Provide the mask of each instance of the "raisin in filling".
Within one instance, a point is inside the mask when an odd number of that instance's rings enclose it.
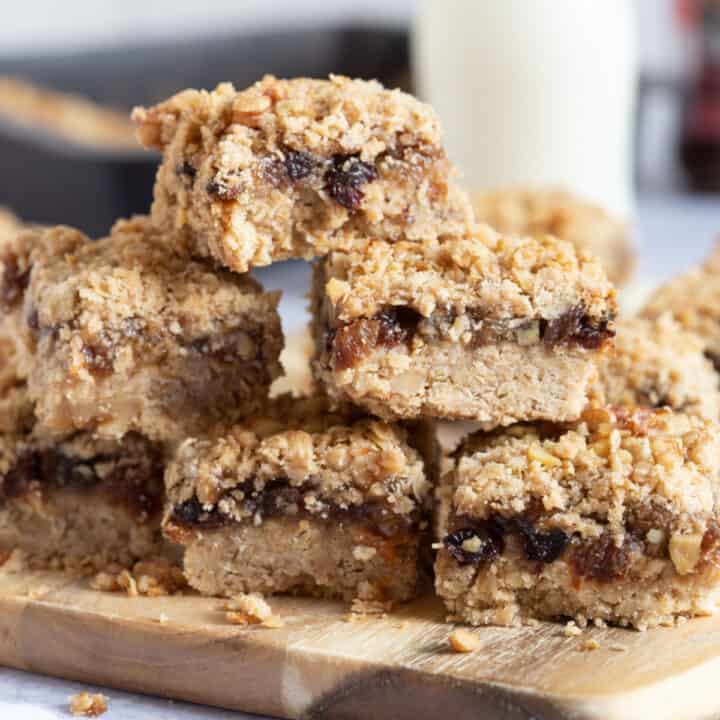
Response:
[[[521,517],[506,519],[496,514],[485,520],[457,519],[463,526],[446,536],[443,541],[444,545],[459,564],[472,564],[477,565],[491,560],[502,554],[505,548],[505,539],[508,534],[515,532],[519,537],[525,558],[530,561],[546,563],[551,563],[561,557],[570,541],[570,537],[562,529],[556,528],[545,531],[538,531],[528,517]]]
[[[336,371],[356,366],[363,356],[378,348],[389,348],[408,343],[419,333],[430,342],[447,336],[457,317],[454,313],[438,312],[425,319],[415,310],[406,306],[396,306],[385,309],[369,318],[360,318],[327,333],[326,345]],[[597,349],[616,334],[610,327],[611,319],[594,320],[585,315],[581,305],[564,315],[554,320],[534,320],[520,326],[513,326],[507,322],[484,319],[480,311],[470,309],[467,314],[472,323],[470,348],[474,349],[488,344],[508,341],[516,343],[534,322],[536,329],[536,341],[550,348],[560,344],[579,345],[587,349]]]
[[[332,165],[325,176],[326,190],[333,200],[350,211],[355,211],[359,209],[365,194],[363,188],[367,184],[377,180],[377,171],[374,166],[353,156],[335,156]]]
[[[708,350],[706,350],[704,354],[713,365],[716,372],[720,373],[720,353],[716,353]]]
[[[9,311],[21,301],[24,292],[27,287],[29,279],[29,271],[21,272],[18,265],[17,260],[14,256],[9,256],[4,258],[4,270],[0,287],[0,305],[4,310]]]
[[[313,156],[306,152],[294,151],[287,151],[285,155],[284,164],[285,171],[292,182],[297,182],[311,175],[317,164],[317,162]]]
[[[421,319],[420,314],[408,307],[401,306],[387,309],[368,319],[362,319],[344,326],[330,333],[328,337],[328,348],[331,354],[334,368],[339,371],[355,366],[364,355],[378,348],[390,348],[403,344],[408,344],[414,336]]]
[[[562,343],[573,343],[588,349],[598,349],[609,339],[615,336],[615,332],[610,327],[611,318],[592,318],[585,311],[584,305],[579,304],[560,316],[551,320],[541,320],[540,334],[545,346],[553,347]]]
[[[85,490],[101,485],[112,503],[125,506],[138,522],[143,522],[161,510],[163,491],[163,466],[160,453],[150,447],[144,457],[116,456],[101,454],[88,458],[71,457],[58,450],[29,450],[20,455],[15,464],[0,480],[0,500],[18,498],[46,487],[65,489]]]
[[[484,522],[477,523],[472,527],[463,527],[446,536],[443,541],[444,545],[457,562],[463,565],[470,564],[477,565],[493,559],[500,555],[504,550],[505,545],[504,536],[504,528],[492,520]]]

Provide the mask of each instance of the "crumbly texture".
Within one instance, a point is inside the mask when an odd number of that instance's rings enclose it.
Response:
[[[85,97],[73,94],[60,92],[35,85],[15,77],[2,76],[0,80],[0,116],[12,122],[43,129],[77,144],[120,150],[138,150],[139,146],[134,134],[133,125],[127,113],[100,105]]]
[[[31,566],[59,565],[70,568],[102,569],[110,562],[130,564],[139,558],[163,554],[167,548],[159,529],[164,492],[163,479],[164,462],[161,450],[137,435],[129,435],[120,442],[95,439],[84,433],[62,442],[49,444],[29,434],[0,434],[0,549],[7,551],[18,548],[25,553]]]
[[[704,263],[677,277],[659,288],[652,296],[641,312],[645,317],[656,318],[665,313],[670,313],[681,326],[699,336],[704,344],[706,354],[720,372],[720,246],[719,244]]]
[[[110,563],[92,577],[90,581],[90,588],[106,592],[123,592],[132,597],[142,596],[153,597],[159,597],[179,594],[188,586],[180,566],[166,557],[153,557],[149,556],[138,561],[131,567],[125,567],[118,563]]]
[[[116,224],[109,238],[85,244],[63,257],[34,262],[26,295],[26,314],[37,346],[28,383],[38,419],[36,433],[56,437],[80,430],[115,439],[133,430],[157,441],[171,441],[204,432],[215,422],[231,422],[256,409],[265,399],[271,382],[282,373],[278,360],[283,340],[277,308],[279,293],[265,293],[252,278],[214,269],[187,257],[171,240],[155,232],[144,216]],[[48,233],[67,232],[58,228]]]
[[[579,622],[604,621],[641,628],[672,623],[677,616],[705,615],[715,611],[720,589],[718,504],[719,438],[715,422],[666,410],[594,408],[586,413],[582,422],[569,426],[516,426],[500,433],[472,435],[456,453],[450,476],[443,481],[453,489],[440,498],[446,503],[447,531],[436,561],[436,589],[453,617],[474,624],[516,625],[531,618],[573,617]]]
[[[86,241],[80,233],[69,230],[53,234],[47,234],[22,226],[16,218],[5,211],[0,210],[0,433],[25,432],[31,430],[34,423],[33,404],[28,391],[27,382],[34,354],[34,339],[25,316],[24,300],[32,265],[36,260],[62,256]]]
[[[387,241],[426,241],[464,228],[472,216],[469,198],[453,181],[454,171],[442,148],[440,124],[431,108],[399,90],[385,90],[379,83],[333,76],[328,81],[299,78],[286,81],[268,76],[249,88],[239,92],[230,84],[221,84],[212,92],[187,90],[150,109],[137,108],[133,113],[142,145],[164,152],[154,192],[153,217],[157,225],[187,232],[197,253],[212,257],[237,272],[291,257],[308,259],[372,236]]]
[[[604,356],[600,364],[600,390],[609,405],[639,406],[656,408],[666,406],[676,410],[716,420],[720,419],[720,396],[717,373],[704,353],[704,344],[698,336],[685,330],[667,312],[656,319],[636,318],[618,321],[614,352]]]
[[[596,377],[595,360],[612,345],[615,292],[599,264],[557,239],[502,237],[487,226],[477,226],[472,233],[433,244],[368,242],[362,250],[334,252],[315,266],[312,304],[316,350],[313,373],[333,398],[352,402],[384,418],[428,417],[476,420],[488,428],[524,420],[546,419],[560,422],[578,418]]]
[[[107,699],[103,694],[97,693],[80,692],[74,695],[70,699],[69,710],[73,716],[98,717],[104,714],[108,708],[108,703]]]
[[[560,189],[511,187],[471,194],[476,220],[489,224],[501,233],[521,236],[550,234],[569,242],[599,259],[612,282],[619,286],[628,280],[633,268],[634,259],[627,226],[614,218],[601,208]]]
[[[372,419],[355,420],[315,410],[299,400],[296,411],[256,418],[213,439],[189,439],[179,447],[166,473],[167,500],[163,526],[166,537],[185,546],[185,571],[191,585],[206,594],[230,596],[248,592],[290,592],[351,599],[370,587],[385,600],[407,600],[416,590],[419,540],[431,489],[420,454],[409,445],[404,430]]]

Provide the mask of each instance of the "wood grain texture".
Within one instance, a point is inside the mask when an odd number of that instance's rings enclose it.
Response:
[[[720,716],[720,690],[715,679],[720,671],[720,618],[696,620],[674,629],[658,629],[644,634],[617,629],[591,629],[578,637],[566,638],[561,625],[547,624],[521,629],[488,628],[476,630],[483,644],[475,653],[459,655],[449,649],[447,639],[452,627],[444,622],[443,608],[431,597],[400,608],[387,616],[346,622],[347,608],[343,604],[295,598],[273,598],[272,609],[286,621],[282,629],[243,628],[227,623],[219,601],[192,595],[160,598],[133,597],[92,591],[83,580],[72,581],[56,573],[29,573],[0,575],[0,664],[107,686],[280,717],[349,719],[390,718],[397,720],[438,717],[460,720],[599,719],[605,720],[646,718],[679,720]],[[600,643],[594,652],[582,649],[589,637]],[[162,612],[168,622],[158,622]]]

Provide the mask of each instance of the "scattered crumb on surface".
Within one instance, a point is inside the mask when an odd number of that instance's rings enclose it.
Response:
[[[582,634],[582,629],[576,625],[574,621],[569,621],[564,627],[563,633],[567,637],[574,637],[578,636]]]
[[[233,597],[224,603],[223,608],[226,612],[226,619],[231,623],[244,626],[251,625],[260,625],[267,628],[278,628],[285,625],[281,617],[273,615],[271,606],[260,593],[244,593]]]
[[[480,647],[481,643],[479,636],[469,630],[462,628],[456,628],[450,635],[448,639],[451,646],[455,652],[462,653],[467,653],[475,651]]]
[[[164,613],[160,613],[159,617],[158,618],[158,622],[163,625],[167,623],[169,619],[167,615]]]
[[[582,649],[588,651],[593,651],[599,648],[600,646],[599,642],[592,638],[587,638],[582,644]]]
[[[598,628],[605,628],[607,627],[607,623],[601,618],[596,618],[593,620],[593,624]]]
[[[350,610],[351,614],[361,616],[370,615],[384,617],[392,608],[392,602],[379,600],[356,598],[352,601]]]
[[[153,558],[136,562],[131,571],[116,565],[111,565],[101,572],[97,573],[90,581],[90,585],[93,589],[108,592],[125,592],[131,597],[144,596],[155,597],[179,594],[188,585],[180,568],[163,558]]]
[[[81,692],[71,696],[69,708],[72,716],[98,717],[106,712],[108,708],[108,702],[106,697],[101,694],[94,694],[86,692]]]
[[[610,650],[616,652],[625,652],[629,649],[625,646],[620,644],[611,644],[609,647]]]

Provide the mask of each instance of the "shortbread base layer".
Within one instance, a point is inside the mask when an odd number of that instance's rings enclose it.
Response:
[[[44,491],[42,498],[31,495],[4,501],[0,508],[0,551],[20,550],[30,565],[36,567],[55,565],[101,570],[110,562],[127,566],[140,559],[159,555],[171,556],[173,552],[169,543],[161,537],[159,513],[140,522],[122,507],[108,501],[101,488],[77,490],[64,488]]]
[[[357,598],[369,600],[406,601],[414,596],[418,582],[418,532],[409,530],[393,535],[384,536],[360,522],[320,522],[314,519],[275,518],[265,520],[260,526],[237,524],[212,529],[170,533],[171,538],[183,541],[181,537],[185,533],[184,571],[190,585],[205,595],[229,596],[246,592],[284,593],[350,600]]]
[[[515,343],[500,343],[469,349],[444,341],[411,352],[404,346],[391,349],[379,348],[366,355],[354,366],[343,370],[330,370],[325,353],[315,363],[316,376],[334,399],[352,402],[385,419],[429,417],[478,421],[485,428],[510,425],[520,421],[545,420],[559,422],[574,420],[582,413],[597,372],[594,362],[596,354],[579,347],[559,346],[550,349],[541,344],[523,347]]]
[[[574,575],[568,562],[560,559],[548,564],[527,561],[516,548],[509,546],[500,558],[485,566],[460,565],[445,548],[439,551],[435,564],[437,594],[443,598],[451,619],[478,626],[487,625],[514,626],[526,623],[530,620],[572,618],[580,623],[600,621],[622,626],[630,626],[641,630],[660,625],[673,625],[678,618],[708,615],[716,611],[720,600],[720,570],[711,564],[691,574],[680,576],[668,560],[642,556],[635,560],[626,577],[605,582],[580,578]]]

